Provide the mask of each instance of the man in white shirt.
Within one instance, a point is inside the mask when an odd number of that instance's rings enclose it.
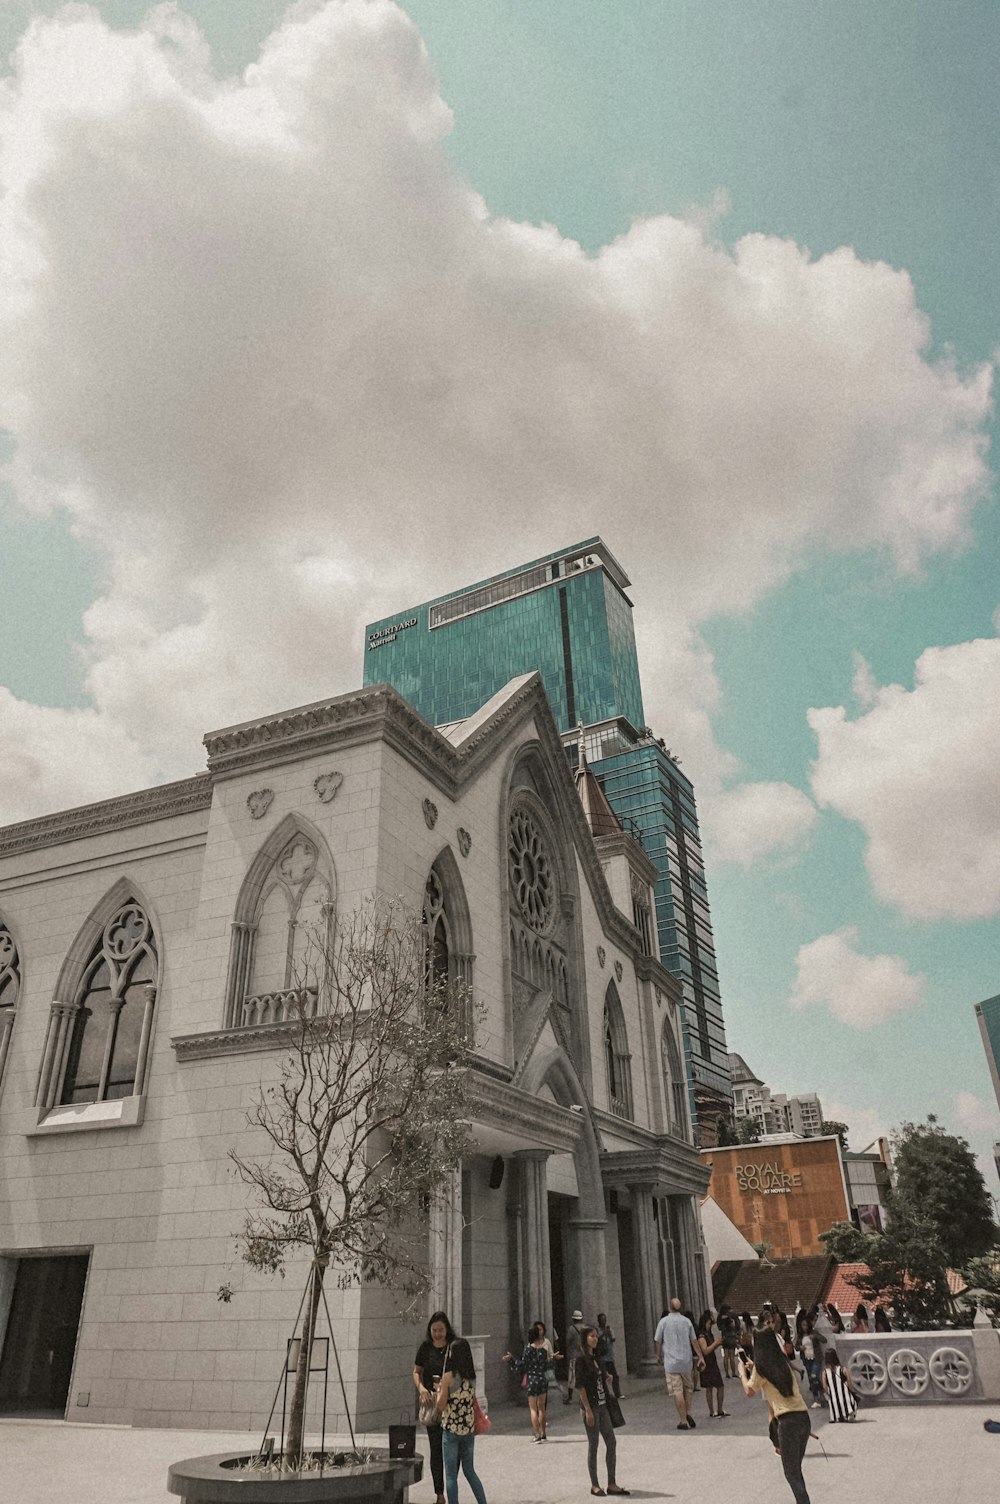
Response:
[[[694,1386],[693,1367],[704,1368],[705,1361],[699,1350],[695,1331],[691,1322],[682,1312],[682,1301],[676,1296],[671,1299],[669,1312],[660,1320],[654,1336],[656,1360],[663,1363],[667,1391],[673,1397],[679,1418],[678,1430],[694,1429],[696,1424],[690,1412]]]

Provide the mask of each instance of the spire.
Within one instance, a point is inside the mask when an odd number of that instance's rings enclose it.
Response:
[[[589,768],[586,758],[585,748],[584,727],[581,721],[578,726],[578,764],[575,776],[576,787],[592,836],[617,834],[623,829],[610,805],[596,777]]]

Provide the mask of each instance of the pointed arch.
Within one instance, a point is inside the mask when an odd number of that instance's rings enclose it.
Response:
[[[525,1092],[535,1096],[547,1087],[559,1105],[577,1111],[582,1107],[580,1118],[583,1130],[573,1151],[579,1200],[579,1217],[595,1224],[605,1224],[606,1208],[600,1162],[601,1144],[591,1111],[588,1096],[570,1057],[562,1047],[556,1045],[546,1050],[538,1050],[532,1057],[519,1084]]]
[[[20,952],[13,930],[0,912],[0,1093],[2,1093],[4,1074],[16,1017],[22,977]]]
[[[336,903],[336,872],[325,837],[311,821],[297,812],[287,814],[269,834],[250,863],[238,895],[232,927],[224,1022],[227,1028],[280,1022],[301,1008],[316,1012],[325,960],[328,955]]]
[[[688,1138],[687,1091],[682,1056],[670,1017],[664,1016],[661,1028],[660,1055],[666,1117],[669,1131],[673,1136]]]
[[[422,914],[427,933],[427,964],[429,980],[462,984],[471,988],[473,978],[474,954],[471,915],[462,877],[453,850],[445,844],[432,862],[425,883]]]
[[[615,982],[611,980],[606,991],[603,1018],[603,1034],[606,1080],[609,1106],[612,1113],[621,1118],[633,1119],[631,1062],[624,1014]]]
[[[151,1041],[161,955],[157,927],[151,906],[137,883],[124,876],[118,879],[87,916],[64,959],[51,1009],[36,1091],[36,1103],[43,1114],[57,1106],[103,1102],[143,1096]]]

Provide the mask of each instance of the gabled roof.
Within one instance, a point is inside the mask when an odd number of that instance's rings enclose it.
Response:
[[[742,1056],[736,1053],[730,1052],[728,1056],[728,1061],[731,1079],[733,1083],[752,1082],[758,1085],[763,1085],[762,1081],[755,1075],[746,1063]]]
[[[821,1299],[834,1260],[826,1254],[791,1259],[769,1264],[759,1260],[722,1264],[713,1273],[713,1296],[716,1303],[726,1302],[735,1309],[757,1314],[768,1301],[787,1314],[799,1305],[808,1308]]]

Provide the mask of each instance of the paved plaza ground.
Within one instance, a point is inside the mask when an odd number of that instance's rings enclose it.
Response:
[[[861,1412],[855,1424],[828,1426],[824,1411],[811,1412],[819,1441],[811,1442],[803,1469],[813,1504],[848,1504],[865,1499],[904,1504],[960,1504],[997,1498],[1000,1473],[1000,1436],[983,1432],[983,1419],[1000,1414],[1000,1402],[978,1404],[872,1408]],[[726,1408],[733,1412],[729,1419],[708,1420],[704,1394],[695,1395],[696,1431],[681,1434],[660,1383],[629,1381],[624,1408],[629,1422],[619,1436],[619,1479],[636,1500],[704,1504],[782,1504],[792,1498],[765,1434],[763,1400],[748,1400],[734,1384],[726,1385]],[[167,1504],[166,1473],[170,1461],[247,1445],[247,1434],[133,1429],[0,1419],[0,1499],[11,1504]],[[585,1442],[577,1408],[565,1407],[555,1395],[548,1444],[536,1445],[529,1440],[526,1410],[493,1407],[494,1432],[477,1443],[476,1460],[490,1504],[559,1504],[589,1499]],[[433,1504],[433,1489],[427,1472],[424,1481],[411,1492],[411,1504]],[[470,1504],[472,1494],[460,1479],[460,1504]],[[384,1445],[385,1437],[372,1435],[365,1440]]]

